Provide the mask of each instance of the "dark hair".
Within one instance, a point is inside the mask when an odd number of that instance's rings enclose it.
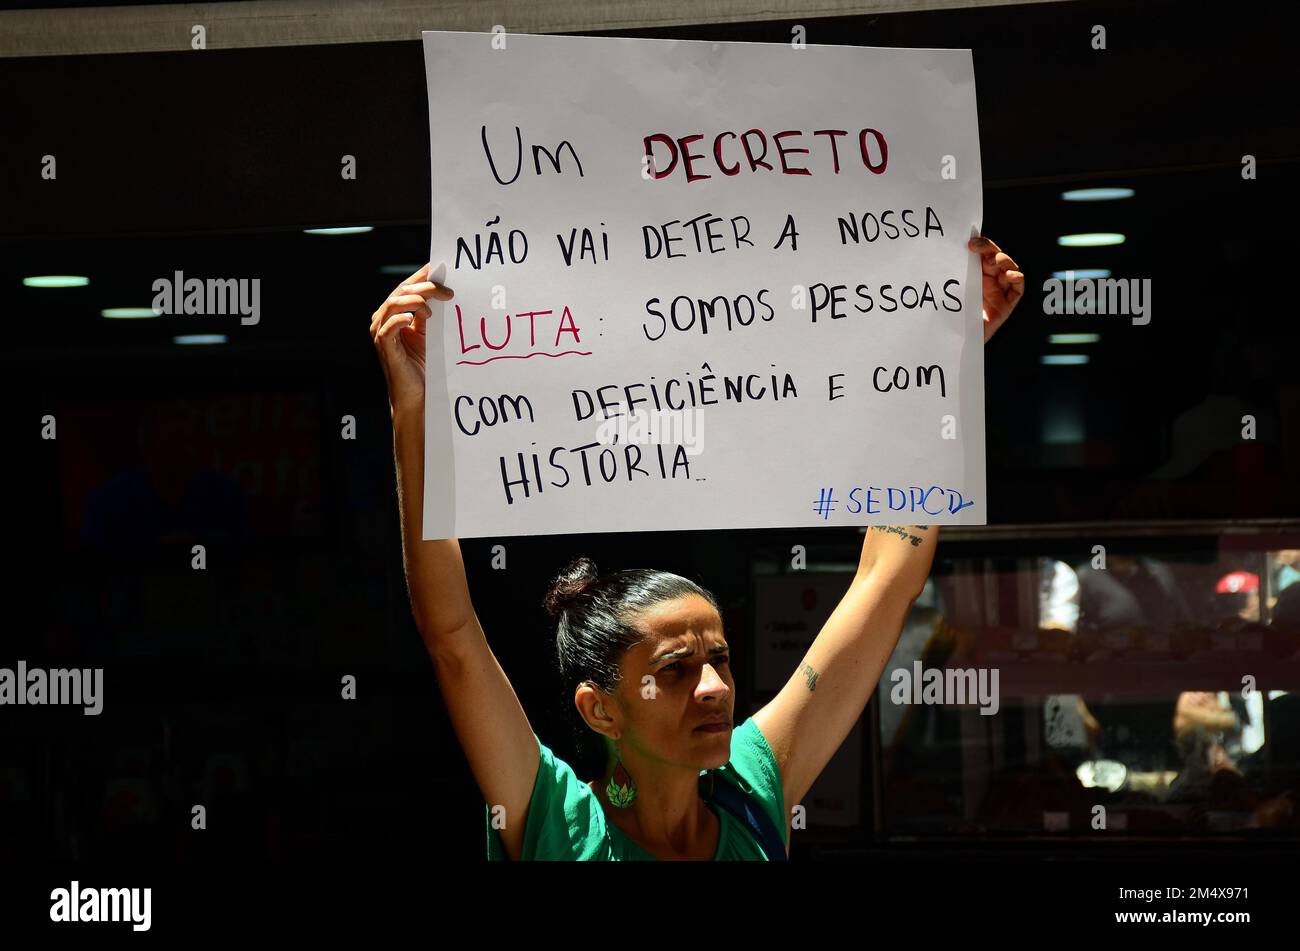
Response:
[[[711,592],[687,578],[670,572],[651,569],[627,569],[600,576],[592,559],[578,556],[554,577],[542,602],[548,614],[557,620],[555,639],[567,716],[573,724],[580,750],[591,748],[591,731],[573,709],[573,696],[578,686],[587,680],[605,692],[612,692],[620,681],[620,664],[627,650],[644,639],[646,632],[633,624],[637,613],[686,595],[695,594],[704,598],[718,611],[718,603]]]

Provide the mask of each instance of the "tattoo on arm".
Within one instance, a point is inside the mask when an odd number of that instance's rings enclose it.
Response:
[[[796,673],[803,673],[805,677],[809,691],[811,692],[815,690],[816,682],[819,676],[818,672],[813,669],[809,664],[803,662]]]
[[[921,536],[911,534],[901,527],[895,526],[872,526],[873,529],[884,532],[887,534],[895,534],[900,536],[903,540],[908,541],[915,547],[919,546],[923,540]],[[928,531],[928,526],[911,526],[920,531]]]

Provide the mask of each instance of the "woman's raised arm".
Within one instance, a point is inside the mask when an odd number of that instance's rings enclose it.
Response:
[[[862,714],[897,643],[911,605],[920,594],[932,564],[939,530],[937,526],[872,527],[866,533],[859,568],[850,586],[805,655],[798,669],[779,693],[753,717],[778,761],[787,808],[800,802]],[[1006,321],[1024,294],[1025,278],[1013,259],[987,238],[979,236],[969,240],[967,248],[981,258],[983,335],[985,344]]]
[[[428,264],[402,283],[372,316],[371,333],[387,380],[392,421],[404,565],[414,618],[435,669],[452,724],[482,794],[490,807],[504,807],[501,837],[508,856],[516,859],[522,850],[524,826],[540,759],[537,739],[514,690],[490,648],[472,605],[461,550],[457,539],[423,540],[425,323],[432,316],[427,299],[449,300],[452,291],[427,280]]]
[[[800,665],[781,691],[753,717],[776,757],[788,809],[799,803],[843,742],[862,713],[898,641],[909,610],[922,589],[933,560],[939,530],[937,526],[871,527],[866,532],[859,568],[849,588],[809,648]]]

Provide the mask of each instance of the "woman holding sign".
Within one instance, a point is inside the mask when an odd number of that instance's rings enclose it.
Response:
[[[907,614],[928,576],[937,540],[937,527],[874,527],[867,532],[856,577],[786,685],[768,704],[733,730],[734,685],[719,608],[709,591],[676,574],[639,568],[599,577],[592,562],[579,558],[556,577],[543,603],[556,622],[558,662],[580,717],[606,743],[607,766],[600,780],[584,783],[537,738],[475,615],[457,539],[422,541],[424,435],[425,323],[432,316],[426,299],[450,300],[452,290],[429,281],[427,264],[396,289],[372,316],[371,333],[386,377],[392,415],[405,567],[416,622],[433,663],[454,727],[487,805],[488,858],[646,860],[661,859],[782,860],[788,857],[790,810],[801,801],[861,715],[899,638]],[[982,260],[985,342],[1000,327],[1023,295],[1024,276],[997,246],[981,236],[969,244]]]

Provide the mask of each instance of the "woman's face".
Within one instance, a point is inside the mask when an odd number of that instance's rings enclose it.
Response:
[[[728,762],[733,724],[734,683],[720,615],[704,597],[692,594],[659,605],[638,615],[637,625],[648,633],[644,640],[627,651],[622,662],[622,679],[617,692],[622,722],[622,746],[636,750],[641,756],[670,764],[701,769],[718,767]]]

